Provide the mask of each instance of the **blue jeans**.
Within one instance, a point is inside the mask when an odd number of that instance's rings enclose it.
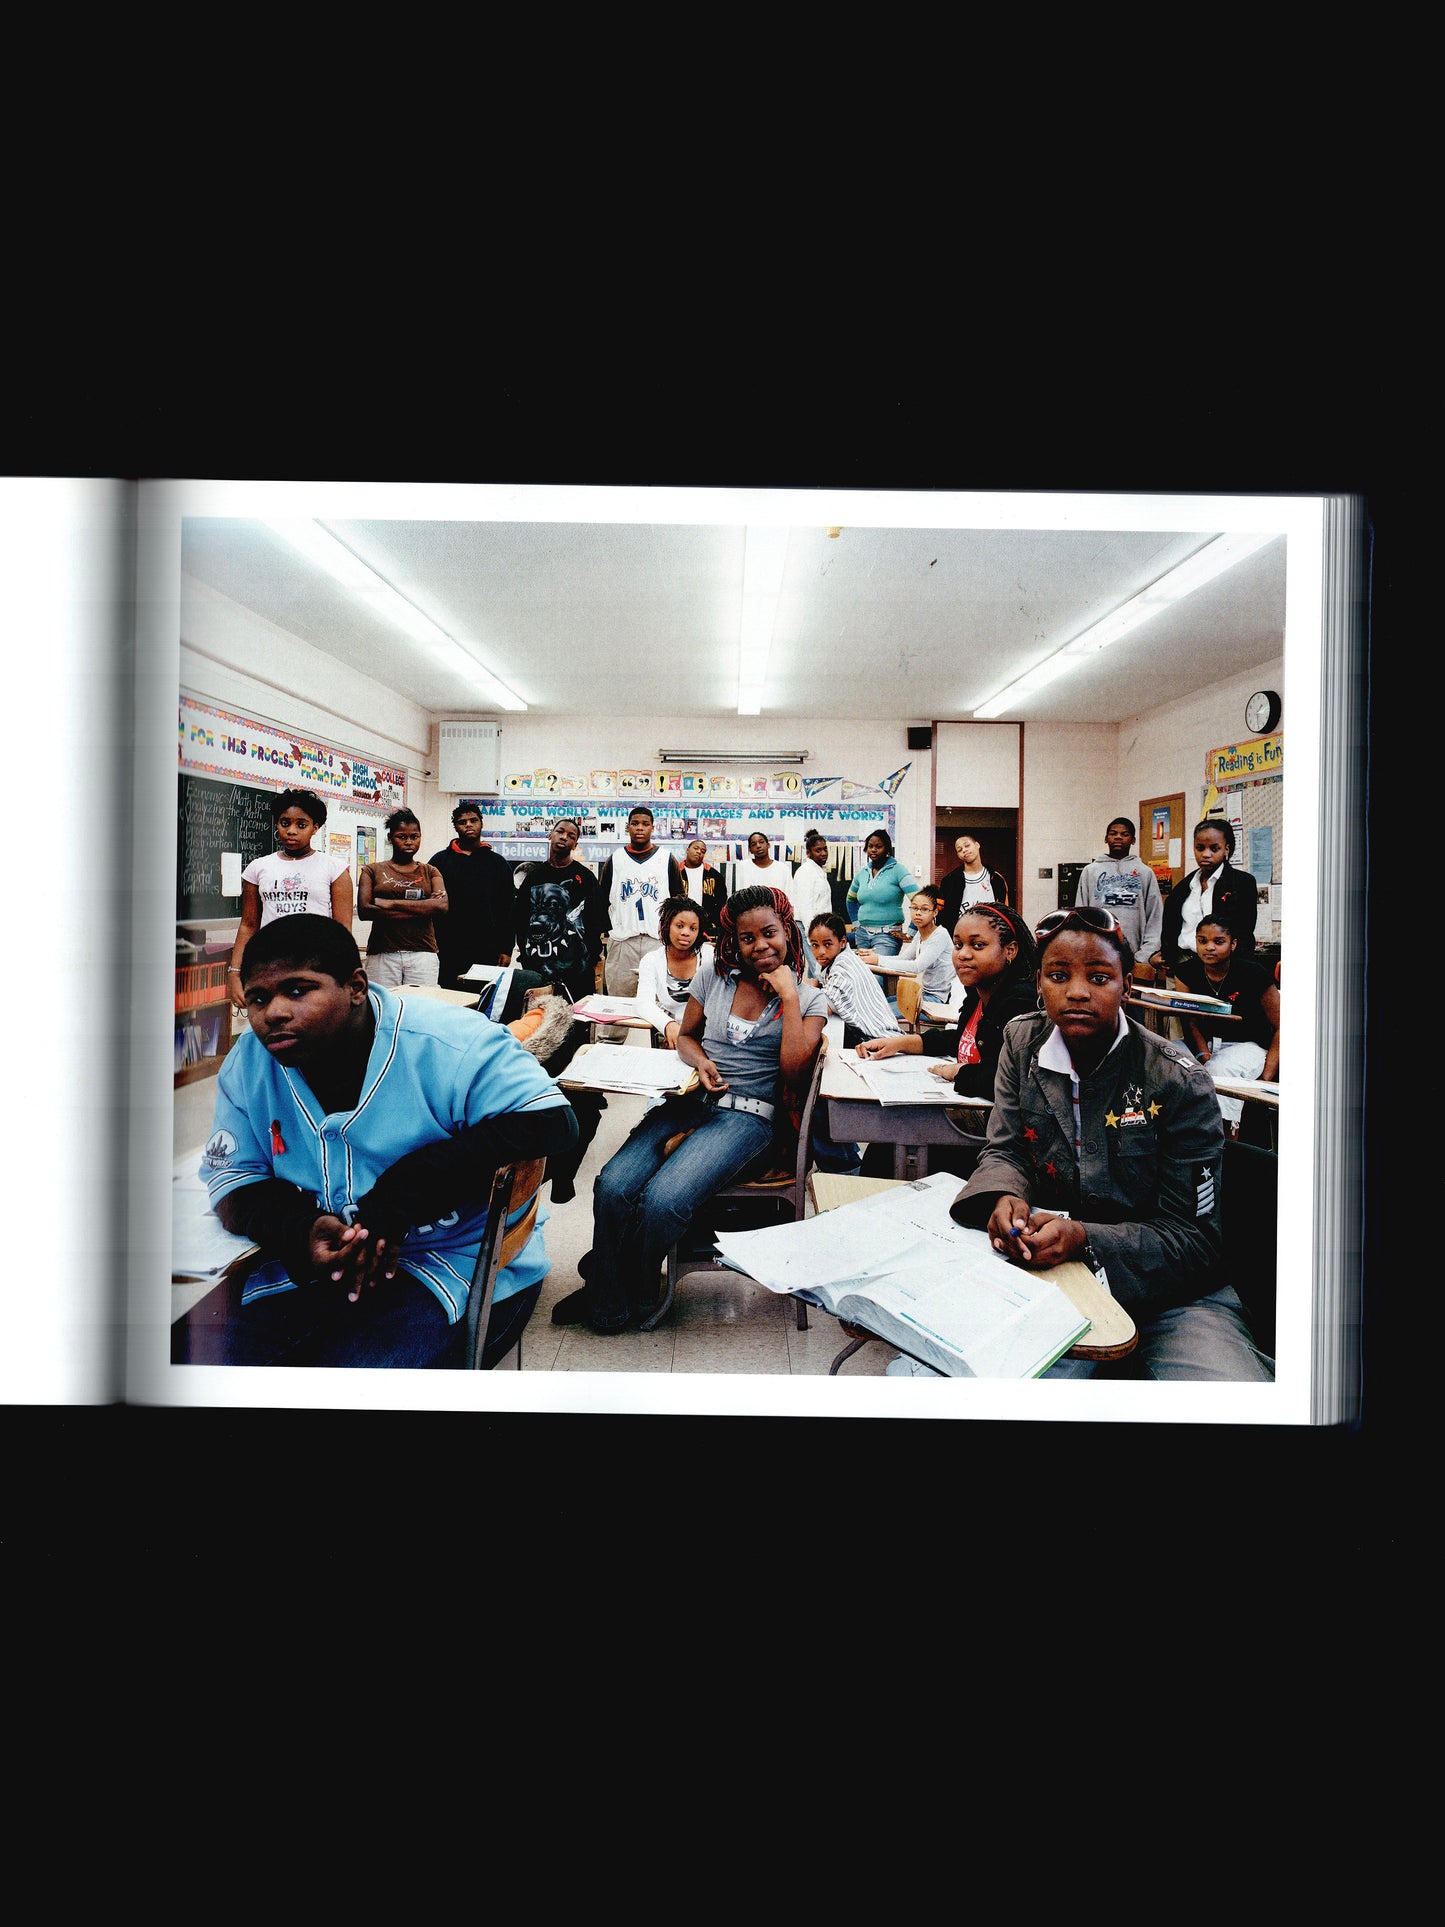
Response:
[[[596,1177],[593,1188],[594,1222],[593,1254],[587,1280],[589,1320],[595,1329],[616,1332],[651,1305],[657,1278],[670,1247],[682,1237],[700,1206],[770,1151],[772,1123],[753,1113],[720,1108],[690,1096],[671,1099],[647,1113]],[[697,1126],[670,1156],[663,1159],[662,1147],[671,1136]]]
[[[855,931],[855,946],[860,949],[870,949],[880,956],[896,956],[901,948],[901,941],[892,935],[889,929],[873,930],[860,926]]]

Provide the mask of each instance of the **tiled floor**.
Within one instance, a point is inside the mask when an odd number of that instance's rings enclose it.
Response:
[[[613,1093],[578,1179],[575,1199],[554,1207],[544,1186],[545,1242],[552,1265],[520,1348],[523,1371],[729,1373],[768,1375],[823,1374],[847,1340],[834,1317],[817,1308],[808,1309],[809,1330],[797,1331],[795,1300],[775,1294],[731,1271],[685,1273],[666,1321],[657,1330],[604,1337],[585,1328],[552,1326],[550,1307],[581,1284],[576,1262],[592,1245],[591,1181],[641,1115],[644,1098]],[[215,1098],[214,1079],[203,1079],[175,1093],[175,1151],[200,1149],[208,1135]],[[875,1341],[854,1354],[841,1369],[849,1377],[883,1373],[893,1349]],[[173,1308],[178,1315],[198,1292],[192,1286],[186,1299],[178,1295]]]

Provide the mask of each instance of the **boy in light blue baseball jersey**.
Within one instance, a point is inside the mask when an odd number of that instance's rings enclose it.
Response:
[[[500,1163],[559,1154],[571,1144],[577,1129],[564,1095],[508,1030],[470,1011],[369,986],[351,932],[333,920],[304,914],[276,920],[251,939],[243,964],[250,1030],[227,1056],[221,1071],[213,1132],[201,1157],[212,1203],[226,1228],[254,1239],[267,1261],[215,1307],[208,1301],[176,1329],[172,1355],[176,1362],[441,1367],[459,1364],[467,1295],[484,1228],[491,1176]],[[540,1223],[523,1250],[497,1277],[485,1367],[513,1344],[536,1302],[547,1266]]]

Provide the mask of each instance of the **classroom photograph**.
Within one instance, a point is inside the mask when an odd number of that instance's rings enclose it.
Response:
[[[1143,1415],[1164,1384],[1215,1388],[1221,1415],[1257,1414],[1289,1376],[1289,1398],[1308,1397],[1308,1293],[1278,1276],[1277,1225],[1311,1146],[1280,1132],[1292,1084],[1312,1104],[1319,559],[1290,504],[1232,497],[944,496],[876,492],[176,484],[151,608],[176,674],[175,884],[148,942],[169,1003],[174,939],[168,1396],[222,1368],[338,1368],[414,1401],[419,1373],[492,1375],[472,1400],[531,1397],[544,1408],[647,1407],[735,1410],[755,1381],[792,1381],[795,1411],[939,1410],[965,1379],[1013,1399],[1066,1379],[1060,1412],[1117,1395]],[[1286,841],[1299,1009],[1284,972]]]

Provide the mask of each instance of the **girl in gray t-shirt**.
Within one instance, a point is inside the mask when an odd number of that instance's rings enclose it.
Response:
[[[785,894],[757,885],[732,896],[722,910],[715,960],[700,966],[692,982],[678,1044],[679,1057],[697,1073],[700,1089],[668,1100],[645,1116],[593,1182],[594,1241],[585,1263],[586,1284],[553,1307],[554,1324],[586,1323],[601,1333],[620,1332],[649,1314],[660,1295],[660,1267],[703,1203],[749,1168],[766,1163],[778,1126],[784,1135],[806,1092],[827,1012],[823,992],[802,982],[802,939]],[[663,1147],[679,1132],[691,1133],[668,1156]]]

